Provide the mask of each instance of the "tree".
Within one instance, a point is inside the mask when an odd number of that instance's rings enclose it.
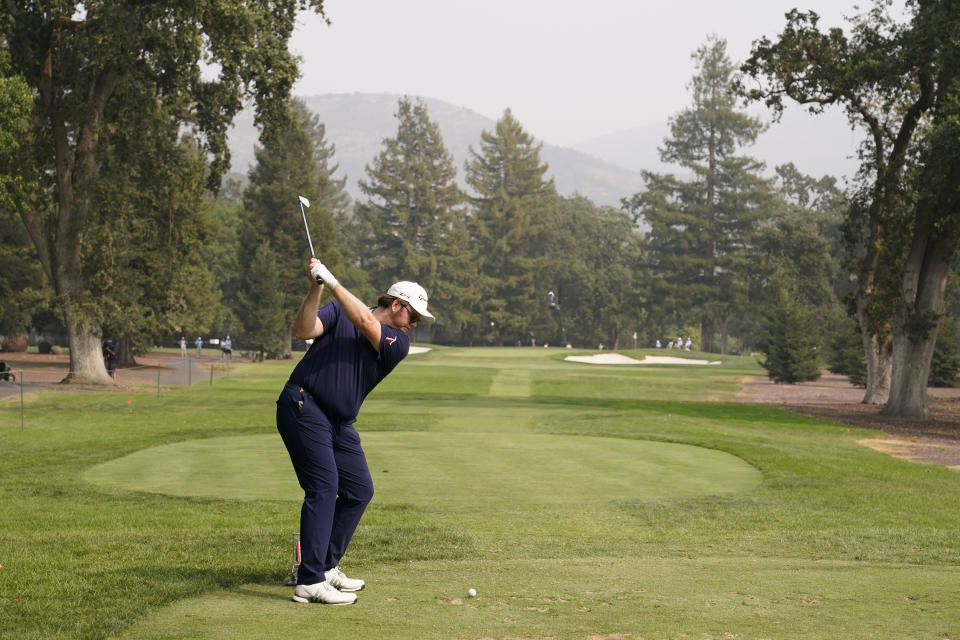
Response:
[[[7,210],[0,208],[0,302],[0,343],[3,336],[22,335],[31,326],[34,314],[49,307],[50,292],[30,241],[19,221]]]
[[[595,346],[601,342],[616,348],[622,343],[633,346],[632,332],[644,329],[636,324],[641,315],[641,290],[636,275],[640,261],[640,236],[626,212],[610,207],[598,207],[582,195],[569,198],[558,198],[540,229],[541,238],[534,243],[543,254],[537,259],[536,289],[541,292],[554,291],[560,302],[568,341],[574,344]],[[552,344],[561,344],[557,312],[547,309],[549,316],[540,323],[536,331]]]
[[[321,122],[318,115],[308,111],[306,105],[301,101],[297,100],[302,106],[304,112],[309,114],[306,124],[306,131],[313,143],[314,153],[314,162],[317,174],[317,182],[321,189],[318,198],[317,205],[331,212],[336,220],[338,216],[348,213],[351,209],[351,198],[346,189],[347,175],[336,179],[333,175],[338,171],[339,165],[333,161],[337,150],[335,145],[327,140],[325,130],[325,124]]]
[[[240,245],[243,256],[265,255],[275,270],[279,285],[281,308],[287,321],[282,335],[286,346],[282,351],[287,355],[291,351],[293,322],[308,283],[305,271],[310,254],[310,245],[304,228],[303,215],[307,217],[310,234],[316,254],[331,270],[336,271],[341,261],[335,238],[332,212],[323,207],[321,197],[329,177],[318,172],[316,162],[316,146],[308,131],[312,117],[303,103],[297,99],[291,103],[291,114],[287,120],[288,125],[266,136],[264,144],[255,150],[256,164],[250,171],[250,180],[243,197],[244,207]],[[243,283],[250,286],[261,281],[262,262],[240,259],[246,269]],[[312,205],[300,211],[297,195],[305,197]]]
[[[479,151],[470,146],[466,169],[466,182],[473,189],[471,227],[471,236],[476,250],[479,271],[474,292],[479,298],[473,333],[486,341],[510,344],[528,332],[529,319],[539,315],[543,293],[538,289],[535,277],[539,260],[545,250],[535,242],[557,197],[553,179],[544,179],[548,166],[540,161],[541,144],[537,144],[507,109],[492,133],[483,130]]]
[[[238,304],[239,294],[243,285],[242,278],[245,266],[249,263],[249,256],[243,255],[240,249],[240,237],[242,222],[242,202],[245,179],[241,179],[239,174],[231,174],[224,178],[223,186],[210,203],[211,241],[199,249],[198,254],[201,263],[206,265],[213,281],[219,289],[222,306],[221,316],[214,326],[220,335],[236,334],[241,325],[241,311]],[[175,325],[175,334],[195,333],[187,317]]]
[[[905,24],[890,19],[885,1],[877,0],[868,12],[851,19],[851,36],[838,29],[821,32],[816,13],[788,12],[786,28],[775,43],[764,37],[756,42],[743,70],[762,84],[744,92],[781,113],[785,97],[807,106],[812,113],[819,113],[831,105],[841,105],[854,125],[863,126],[868,134],[861,152],[860,190],[847,215],[848,240],[858,251],[853,269],[857,276],[856,313],[862,330],[867,361],[867,391],[863,402],[885,403],[884,413],[919,418],[926,414],[926,380],[943,303],[943,289],[960,237],[956,214],[960,198],[960,156],[957,152],[960,48],[956,35],[960,19],[960,5],[934,0],[917,0],[906,3],[911,15]]]
[[[845,314],[842,319],[838,319],[833,323],[827,343],[825,352],[828,370],[834,373],[847,376],[851,383],[858,386],[866,386],[866,365],[859,326],[852,316]]]
[[[725,40],[712,37],[693,54],[697,69],[691,84],[694,104],[670,119],[671,134],[660,151],[663,162],[676,163],[693,179],[644,172],[646,190],[623,202],[636,219],[644,219],[651,227],[646,239],[652,294],[662,305],[662,313],[672,315],[679,325],[700,318],[702,350],[715,351],[714,337],[718,328],[721,335],[720,351],[726,351],[729,320],[742,305],[745,294],[732,266],[744,245],[746,235],[769,208],[771,195],[768,183],[760,176],[764,164],[736,153],[743,147],[752,144],[765,127],[759,120],[737,110],[734,89],[734,68],[727,55]]]
[[[8,51],[0,50],[0,302],[0,336],[24,332],[31,319],[31,311],[44,305],[49,296],[43,274],[39,267],[28,236],[14,214],[36,185],[23,179],[21,169],[24,162],[24,140],[29,140],[31,100],[30,88],[20,76],[10,76],[10,57]]]
[[[258,267],[251,269],[244,288],[238,295],[238,308],[243,321],[245,346],[256,353],[259,361],[266,357],[283,353],[289,348],[289,340],[285,338],[285,331],[289,325],[287,306],[288,300],[282,289],[282,274],[275,260],[275,253],[268,240],[264,240],[257,245],[249,255],[251,262]]]
[[[70,343],[70,373],[65,381],[113,385],[104,367],[101,352],[102,294],[86,279],[85,256],[89,256],[88,235],[96,211],[106,217],[95,197],[100,170],[110,153],[112,136],[121,131],[136,136],[131,123],[143,107],[152,113],[160,105],[171,128],[190,127],[212,156],[207,186],[215,190],[229,162],[225,133],[245,94],[255,95],[258,125],[282,118],[282,105],[296,77],[296,63],[286,46],[298,10],[311,9],[321,13],[321,0],[277,0],[269,3],[247,0],[226,3],[210,0],[183,4],[118,2],[63,3],[50,1],[28,3],[6,2],[7,17],[0,25],[0,38],[10,51],[13,73],[22,76],[32,90],[34,127],[29,158],[18,179],[39,187],[18,209],[62,309]],[[204,69],[217,69],[216,78],[204,79]]]
[[[212,239],[211,203],[204,197],[208,164],[204,152],[190,136],[180,138],[177,129],[170,127],[162,109],[150,110],[146,104],[130,120],[135,126],[118,131],[110,138],[109,153],[104,155],[92,196],[97,205],[91,212],[83,258],[85,279],[93,290],[103,292],[98,306],[104,332],[117,346],[118,365],[135,365],[134,357],[173,332],[181,332],[187,327],[206,334],[220,314],[219,295],[206,263],[200,260],[199,250]]]
[[[806,306],[824,320],[832,318],[841,312],[835,289],[838,267],[835,255],[839,241],[830,239],[838,236],[837,227],[843,201],[833,179],[828,177],[816,180],[800,173],[792,164],[776,167],[777,177],[774,183],[776,195],[767,218],[759,222],[746,236],[746,245],[734,265],[734,272],[742,275],[748,290],[748,301],[738,321],[747,346],[765,316],[765,308],[777,304],[780,293],[777,284],[790,286],[799,303]]]
[[[451,154],[444,145],[439,125],[430,119],[424,102],[400,98],[396,114],[398,125],[396,137],[384,140],[383,149],[366,169],[368,180],[360,180],[360,189],[368,197],[366,202],[358,204],[356,212],[365,234],[363,265],[381,291],[396,280],[415,280],[428,291],[436,323],[418,330],[458,331],[469,321],[468,304],[473,271],[465,226],[464,196],[456,182],[456,171]]]
[[[957,324],[957,320],[949,316],[945,316],[939,329],[936,347],[932,356],[928,386],[941,387],[953,387],[957,381],[957,377],[960,372],[960,328]]]
[[[25,154],[28,150],[31,133],[31,110],[32,100],[30,87],[22,77],[12,72],[9,52],[0,48],[0,210],[13,213],[20,209],[25,201],[36,187],[36,183],[23,174],[23,167],[27,160]]]
[[[816,321],[810,309],[799,297],[797,292],[775,278],[776,282],[774,286],[777,292],[774,304],[766,309],[765,338],[762,346],[766,354],[765,359],[760,363],[767,371],[769,376],[774,382],[791,384],[818,379],[820,376],[822,364],[819,354],[820,347]]]

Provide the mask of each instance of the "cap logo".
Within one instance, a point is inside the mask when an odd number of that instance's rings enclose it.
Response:
[[[396,338],[394,337],[386,337],[385,340],[386,341],[388,345],[392,345],[396,340]]]

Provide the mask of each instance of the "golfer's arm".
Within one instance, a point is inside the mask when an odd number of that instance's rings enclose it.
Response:
[[[373,345],[374,349],[379,350],[382,328],[380,321],[375,318],[372,312],[365,303],[352,294],[342,284],[338,283],[332,289],[333,297],[340,303],[342,311],[356,328],[367,337],[368,341]]]
[[[310,286],[310,290],[299,309],[294,324],[294,334],[297,339],[307,340],[319,337],[323,332],[323,327],[322,323],[318,317],[318,313],[321,295],[323,291],[323,285],[312,283]]]

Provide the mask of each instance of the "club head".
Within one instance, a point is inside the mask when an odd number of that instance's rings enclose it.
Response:
[[[307,207],[310,207],[310,203],[308,199],[302,196],[298,196],[299,200],[301,204]]]

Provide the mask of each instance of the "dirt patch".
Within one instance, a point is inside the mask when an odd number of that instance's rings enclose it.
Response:
[[[796,412],[856,426],[882,431],[885,435],[862,441],[867,446],[896,457],[922,463],[943,465],[960,470],[960,388],[928,388],[929,417],[924,420],[910,420],[881,415],[882,406],[862,404],[864,389],[850,384],[846,377],[826,372],[816,381],[791,385],[776,384],[765,377],[756,377],[745,380],[743,389],[736,396],[736,401],[779,405]]]
[[[0,381],[0,398],[19,394],[21,382],[24,392],[43,390],[112,390],[135,389],[146,387],[184,385],[199,381],[210,376],[217,377],[227,374],[232,365],[251,361],[235,352],[234,358],[221,360],[218,353],[211,348],[200,358],[181,359],[178,353],[156,352],[137,357],[135,366],[120,366],[116,371],[116,387],[72,385],[59,384],[68,374],[70,367],[69,354],[39,354],[34,352],[0,353],[0,361],[6,362],[16,377],[16,382]]]
[[[41,354],[30,352],[0,353],[0,361],[6,362],[18,377],[23,373],[24,380],[31,383],[54,384],[64,379],[69,371],[69,354]],[[118,382],[134,384],[156,380],[156,371],[158,367],[168,369],[164,362],[180,356],[171,356],[167,354],[150,354],[136,357],[136,367],[120,367],[118,371]]]

